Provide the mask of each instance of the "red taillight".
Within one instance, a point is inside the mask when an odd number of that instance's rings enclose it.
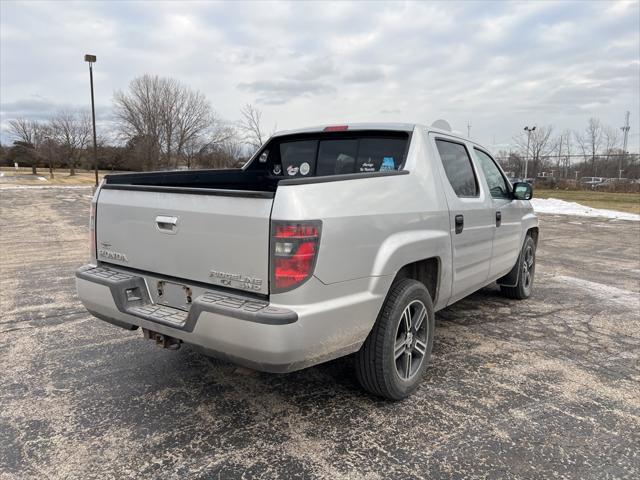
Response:
[[[321,227],[321,221],[288,222],[274,221],[272,225],[271,270],[271,293],[279,293],[293,289],[302,284],[312,275],[318,251]]]
[[[348,129],[348,125],[338,125],[336,126],[328,126],[324,128],[324,132],[330,132],[343,131],[347,131]]]

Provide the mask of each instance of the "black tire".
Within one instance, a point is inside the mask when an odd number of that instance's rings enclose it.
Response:
[[[536,244],[533,238],[529,235],[526,236],[518,261],[518,283],[514,286],[501,286],[501,291],[507,298],[522,300],[528,298],[531,294],[533,286],[535,271],[535,264]]]
[[[392,400],[400,400],[407,397],[416,390],[428,365],[433,343],[433,335],[435,323],[433,305],[429,292],[423,284],[415,280],[405,279],[397,282],[392,286],[371,332],[355,357],[356,376],[364,389],[376,395]],[[419,359],[419,365],[415,365],[415,359]]]

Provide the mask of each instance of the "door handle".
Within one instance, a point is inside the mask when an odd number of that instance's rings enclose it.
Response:
[[[455,218],[455,232],[456,234],[460,234],[463,230],[464,226],[464,216],[462,215],[456,215]]]
[[[160,215],[155,218],[156,225],[158,230],[164,233],[176,233],[177,227],[178,218],[174,216],[168,216]]]
[[[500,211],[496,211],[496,227],[500,227],[501,223],[501,213]]]

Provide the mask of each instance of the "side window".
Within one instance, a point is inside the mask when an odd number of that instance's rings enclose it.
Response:
[[[436,143],[446,174],[451,185],[458,197],[477,197],[479,194],[478,184],[467,149],[464,145],[444,140],[437,139]]]
[[[486,178],[492,198],[500,199],[509,198],[509,186],[499,169],[492,158],[482,151],[477,149],[474,149],[477,159],[478,159],[483,172]]]

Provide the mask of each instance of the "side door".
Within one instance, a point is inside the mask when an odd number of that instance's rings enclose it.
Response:
[[[430,134],[440,160],[438,167],[449,210],[450,227],[452,247],[452,294],[448,304],[453,303],[485,285],[489,274],[492,250],[494,223],[491,199],[481,187],[470,155],[469,146],[466,142],[438,134]]]
[[[509,272],[516,263],[521,247],[522,220],[523,210],[520,201],[512,199],[511,187],[505,176],[493,158],[486,151],[474,146],[474,153],[477,163],[482,171],[486,187],[491,197],[495,224],[492,252],[492,257],[489,275],[490,280],[496,279]]]

